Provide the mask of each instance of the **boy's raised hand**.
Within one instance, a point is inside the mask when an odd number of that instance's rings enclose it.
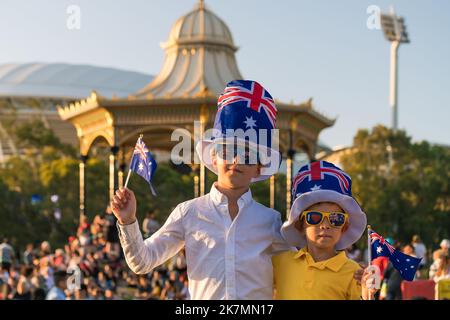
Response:
[[[362,293],[362,297],[364,300],[373,299],[374,295],[380,288],[380,272],[378,267],[376,266],[371,265],[371,266],[364,268],[361,281]]]
[[[125,188],[121,188],[117,190],[111,202],[111,207],[114,214],[118,220],[119,224],[125,225],[133,223],[136,219],[136,199],[134,193],[129,189]]]
[[[358,282],[356,283],[361,284],[362,276],[363,278],[364,269],[360,269],[356,270],[354,274],[354,279]],[[361,267],[361,264],[360,265]]]
[[[377,275],[372,265],[368,267],[364,264],[360,263],[361,268],[355,271],[354,275],[354,279],[361,285],[362,289],[362,297],[365,301],[369,298],[369,294],[372,297],[379,290],[379,286],[377,283],[377,276],[379,279],[379,271]]]

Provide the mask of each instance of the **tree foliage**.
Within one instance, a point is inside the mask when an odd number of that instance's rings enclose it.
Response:
[[[404,243],[409,242],[413,234],[419,234],[426,243],[430,245],[438,243],[442,238],[449,236],[450,228],[450,196],[449,192],[450,172],[450,148],[432,145],[427,142],[412,142],[410,137],[403,131],[395,132],[383,126],[377,126],[370,130],[359,130],[354,138],[352,151],[343,157],[342,162],[345,169],[352,177],[353,185],[353,192],[368,216],[368,221],[376,231],[385,236],[391,236],[396,240]]]

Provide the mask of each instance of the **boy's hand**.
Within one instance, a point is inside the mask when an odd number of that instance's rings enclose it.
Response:
[[[354,279],[356,280],[359,285],[361,285],[361,282],[364,272],[365,267],[366,269],[366,265],[359,263],[359,264],[361,268],[355,271],[354,275]]]
[[[136,199],[134,193],[130,190],[126,188],[122,188],[117,190],[111,202],[111,207],[114,214],[118,220],[119,224],[125,225],[133,223],[136,219]]]
[[[377,287],[377,282],[376,277],[379,276],[379,271],[378,274],[374,271],[373,266],[368,267],[364,264],[360,264],[360,269],[356,270],[354,274],[354,278],[357,282],[357,283],[361,285],[362,289],[362,297],[365,301],[369,299],[369,293],[371,297],[379,290],[379,284]]]
[[[370,295],[370,297],[373,297],[376,292],[380,289],[380,272],[378,267],[373,265],[364,269],[364,270],[361,282],[362,282],[362,297],[364,300],[368,300]]]

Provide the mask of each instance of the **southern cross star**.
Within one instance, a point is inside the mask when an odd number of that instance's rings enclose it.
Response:
[[[246,120],[243,122],[246,124],[246,128],[248,127],[252,128],[256,126],[256,120],[254,120],[252,116],[250,118],[246,117]]]

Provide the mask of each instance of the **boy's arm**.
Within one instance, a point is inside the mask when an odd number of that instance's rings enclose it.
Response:
[[[272,226],[272,254],[276,254],[281,252],[290,250],[291,248],[284,239],[281,234],[281,228],[282,224],[281,220],[281,216],[279,212],[275,211],[275,215],[274,222]]]
[[[272,299],[275,300],[277,299],[277,292],[276,281],[278,268],[280,267],[280,255],[276,255],[272,256],[273,275],[273,294]]]
[[[357,280],[353,278],[351,281],[348,291],[348,300],[361,300],[362,297],[364,300],[367,299],[363,297],[364,295],[364,291],[361,286],[357,281]]]
[[[144,218],[143,222],[142,223],[142,230],[145,232],[143,233],[148,233],[147,224],[148,224],[147,222],[147,218]]]
[[[184,245],[184,230],[182,222],[184,213],[181,205],[178,205],[173,211],[163,226],[149,238],[144,241],[141,233],[139,227],[137,220],[130,224],[126,225],[117,224],[119,231],[119,237],[125,256],[126,261],[131,270],[138,274],[143,274],[148,273],[154,268],[163,263],[176,254]]]

